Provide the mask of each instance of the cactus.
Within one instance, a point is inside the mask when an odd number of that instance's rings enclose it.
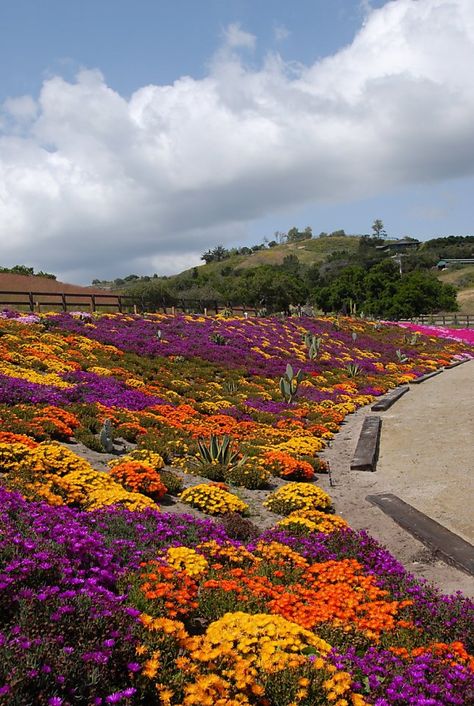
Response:
[[[158,329],[156,333],[156,337],[158,341],[161,341],[162,339],[162,333],[161,329]]]
[[[355,343],[357,339],[357,334],[356,332],[352,332],[352,334],[351,334],[353,342]]]
[[[408,362],[409,360],[408,356],[402,353],[400,349],[397,349],[395,352],[399,363],[403,364]]]
[[[355,317],[357,312],[357,304],[351,297],[349,300],[349,313],[351,317]]]
[[[108,453],[112,453],[114,451],[113,436],[112,438],[113,431],[112,420],[107,418],[104,422],[99,434],[99,440],[103,449]]]
[[[310,360],[314,360],[318,357],[323,339],[321,337],[317,337],[307,332],[304,337],[304,343],[308,349],[308,356]]]
[[[286,368],[286,371],[284,376],[280,378],[280,390],[285,401],[290,404],[297,393],[299,385],[303,379],[304,375],[301,369],[295,375],[292,367],[289,363]]]

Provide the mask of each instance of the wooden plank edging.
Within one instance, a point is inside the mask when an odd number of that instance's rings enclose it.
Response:
[[[375,471],[378,457],[381,427],[381,418],[378,416],[367,416],[364,420],[355,452],[350,466],[351,470],[371,471]]]
[[[389,516],[399,525],[432,550],[446,562],[474,576],[474,546],[436,521],[407,503],[400,498],[390,493],[379,494],[366,496],[366,500],[379,507],[383,512]]]
[[[417,378],[410,380],[410,384],[419,384],[433,377],[439,375],[442,371],[443,373],[444,368],[440,368],[442,369],[439,369],[423,375]]]
[[[399,387],[392,391],[372,405],[371,408],[372,411],[385,411],[388,409],[410,389],[408,385],[404,385]]]

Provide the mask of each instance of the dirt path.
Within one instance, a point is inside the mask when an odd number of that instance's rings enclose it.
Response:
[[[474,596],[474,578],[436,559],[432,552],[399,527],[379,509],[365,501],[366,495],[387,492],[393,493],[474,545],[474,360],[465,364],[447,371],[417,386],[411,386],[410,391],[385,412],[379,413],[382,419],[380,454],[376,472],[350,471],[350,465],[364,417],[372,414],[370,407],[364,408],[349,416],[331,446],[322,455],[330,461],[335,486],[330,489],[328,480],[320,476],[319,484],[330,492],[335,502],[336,509],[355,529],[366,529],[406,566],[409,571],[438,585],[446,594],[459,590],[467,595]]]

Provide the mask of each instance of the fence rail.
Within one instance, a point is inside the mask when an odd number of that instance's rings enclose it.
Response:
[[[200,313],[204,314],[213,313],[218,314],[228,310],[235,314],[257,316],[257,309],[250,307],[227,305],[214,300],[177,299],[172,303],[164,301],[159,305],[151,306],[143,299],[122,294],[71,292],[20,291],[12,290],[0,290],[0,307],[7,306],[14,308],[25,307],[32,312],[39,312],[46,307],[57,307],[61,310],[66,312],[72,308],[87,308],[92,312],[103,309],[114,309],[121,313],[132,311],[136,313],[150,312],[177,313]]]
[[[402,321],[424,325],[443,326],[454,326],[464,328],[474,328],[474,314],[428,314],[408,319]]]
[[[258,308],[227,304],[214,300],[176,299],[173,303],[163,300],[162,304],[150,306],[145,299],[124,294],[95,293],[0,290],[0,307],[8,306],[12,308],[26,307],[32,312],[39,312],[45,307],[57,307],[61,310],[66,312],[72,308],[87,308],[92,312],[105,309],[111,309],[123,313],[129,312],[142,313],[146,312],[183,313],[219,314],[225,311],[254,317],[258,315]],[[425,325],[446,326],[454,326],[466,328],[474,328],[474,314],[424,314],[417,317],[403,321]]]

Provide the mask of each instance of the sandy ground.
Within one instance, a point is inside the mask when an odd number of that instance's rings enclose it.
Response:
[[[366,529],[406,566],[409,571],[436,584],[447,594],[459,590],[467,595],[474,596],[474,578],[436,559],[432,552],[397,525],[379,509],[366,501],[366,495],[387,492],[393,493],[474,545],[474,515],[473,510],[474,492],[474,359],[416,386],[410,386],[410,391],[385,412],[377,413],[383,418],[379,460],[376,472],[350,471],[350,465],[364,417],[373,413],[368,406],[348,417],[331,445],[322,455],[330,461],[334,487],[329,487],[328,479],[321,477],[318,483],[330,492],[334,500],[337,513],[342,515],[355,529]]]

